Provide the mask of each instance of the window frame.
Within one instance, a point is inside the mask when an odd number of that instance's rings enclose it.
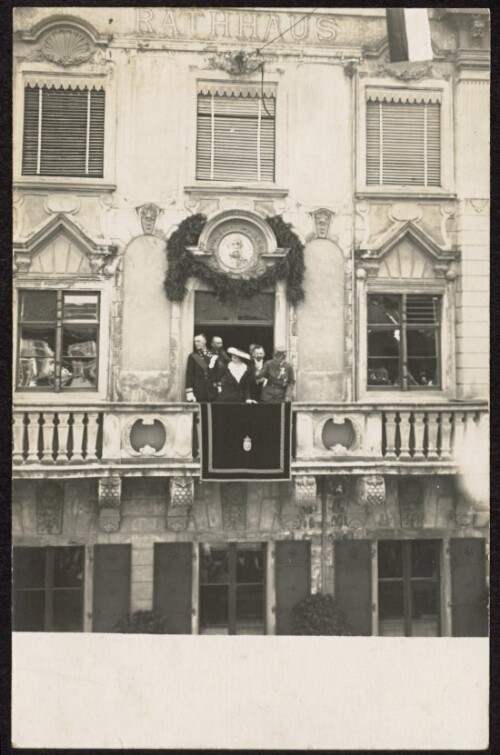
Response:
[[[251,195],[283,197],[289,192],[283,188],[288,183],[288,163],[287,159],[288,131],[289,85],[282,72],[269,72],[266,76],[266,85],[275,88],[275,160],[274,181],[248,182],[244,180],[234,181],[196,179],[197,103],[198,89],[201,82],[209,84],[219,83],[228,84],[227,80],[222,79],[219,72],[196,67],[190,73],[190,78],[185,94],[184,105],[186,110],[185,135],[184,191],[189,194],[194,193],[203,193],[232,194],[237,187],[239,192]],[[236,85],[240,83],[246,86],[261,86],[260,71],[246,76],[239,82],[235,80]]]
[[[392,635],[380,635],[380,592],[379,588],[381,582],[403,582],[403,609],[404,635],[396,635],[407,637],[419,636],[412,634],[412,618],[411,614],[412,604],[412,583],[418,580],[430,582],[435,582],[437,629],[436,637],[443,637],[442,592],[443,566],[442,561],[442,541],[438,538],[402,539],[380,539],[377,543],[377,603],[378,611],[377,622],[378,636],[394,636]],[[412,576],[411,567],[412,547],[422,543],[433,543],[437,561],[436,578]],[[380,548],[383,543],[401,543],[402,569],[401,577],[380,577]]]
[[[453,286],[444,279],[426,279],[416,282],[399,279],[374,278],[358,282],[357,293],[357,336],[359,360],[357,366],[357,394],[359,399],[376,403],[387,403],[388,399],[397,402],[427,402],[435,400],[451,399],[455,397],[456,385],[455,336],[455,299]],[[406,390],[393,386],[384,388],[368,386],[368,298],[369,294],[385,294],[389,295],[412,294],[441,295],[441,330],[439,342],[440,368],[440,386],[421,386]]]
[[[268,580],[267,576],[268,558],[267,542],[248,542],[242,541],[232,542],[211,542],[198,544],[198,600],[199,634],[225,634],[235,636],[245,636],[245,633],[237,632],[236,606],[237,602],[237,585],[262,585],[262,607],[263,611],[262,626],[262,635],[267,635],[267,600]],[[213,627],[222,631],[211,632],[209,627],[202,627],[202,587],[218,584],[227,588],[228,614],[227,626]],[[205,544],[213,548],[227,549],[228,555],[228,573],[227,582],[215,583],[204,583],[201,578],[203,557],[202,549]],[[257,583],[237,582],[237,565],[236,561],[239,547],[252,546],[261,545],[262,561],[262,582]]]
[[[38,396],[44,396],[44,401],[53,404],[81,403],[100,402],[107,398],[109,372],[111,368],[111,361],[104,356],[111,353],[111,307],[114,285],[112,280],[104,282],[96,278],[84,280],[71,277],[45,276],[42,281],[38,275],[28,273],[19,276],[15,281],[13,293],[13,355],[12,388],[16,405],[32,405]],[[97,374],[97,389],[79,388],[71,391],[65,390],[57,392],[53,389],[43,390],[43,387],[27,389],[19,388],[17,384],[19,359],[20,327],[19,319],[21,291],[39,291],[43,290],[61,290],[68,293],[99,293],[99,319],[98,354],[103,356],[99,360]]]
[[[40,630],[19,630],[13,627],[13,631],[42,631],[49,632],[58,631],[62,632],[71,631],[84,632],[85,596],[86,570],[86,548],[82,545],[40,546],[33,547],[20,545],[14,547],[13,564],[16,550],[44,550],[44,574],[42,587],[16,587],[14,583],[15,575],[13,571],[13,606],[15,599],[16,592],[21,591],[29,592],[35,590],[44,593],[44,628]],[[71,629],[54,629],[54,594],[57,590],[76,591],[80,592],[80,626],[79,630]],[[68,548],[79,549],[81,553],[82,569],[82,578],[80,587],[55,587],[55,562],[56,552]],[[13,626],[15,618],[13,612]]]
[[[88,291],[56,289],[43,289],[43,293],[56,293],[56,318],[54,322],[32,321],[37,323],[46,324],[51,327],[55,326],[54,386],[19,386],[19,382],[21,359],[21,341],[22,329],[25,322],[21,318],[22,300],[24,293],[40,292],[40,289],[19,288],[18,314],[17,355],[16,366],[16,382],[17,390],[24,392],[32,392],[61,393],[68,394],[78,392],[97,393],[99,389],[99,380],[100,352],[99,348],[101,327],[101,293],[97,291]],[[70,386],[66,388],[61,384],[61,374],[63,358],[62,343],[64,327],[68,322],[74,325],[95,325],[97,329],[96,344],[97,350],[96,361],[97,365],[96,372],[97,377],[95,387],[80,387],[74,388]],[[95,321],[90,320],[64,321],[64,299],[66,295],[96,295],[98,316]]]
[[[454,181],[453,154],[454,145],[452,87],[448,79],[423,79],[417,82],[402,82],[393,76],[379,77],[359,78],[357,101],[358,116],[356,127],[357,148],[356,153],[356,193],[359,198],[373,196],[414,196],[433,197],[454,196]],[[410,89],[416,92],[439,92],[441,96],[441,104],[440,165],[441,177],[440,186],[420,186],[400,184],[373,185],[367,183],[367,172],[366,168],[367,154],[366,126],[367,118],[367,90],[373,89],[389,92]]]
[[[377,386],[370,385],[366,374],[367,391],[370,393],[377,390],[382,390],[386,392],[401,391],[407,393],[413,393],[418,390],[428,392],[434,390],[442,390],[442,355],[441,334],[443,314],[443,299],[442,295],[431,293],[418,293],[410,292],[383,294],[379,292],[366,292],[367,310],[369,297],[385,295],[389,295],[399,299],[399,310],[400,320],[396,329],[400,331],[400,346],[398,364],[398,372],[400,376],[399,385]],[[422,329],[432,330],[438,333],[436,354],[437,368],[437,380],[436,385],[427,386],[419,384],[415,385],[408,384],[408,377],[410,373],[408,367],[408,355],[407,346],[409,330],[416,330],[417,326],[408,326],[406,319],[406,302],[408,296],[430,296],[439,298],[439,318],[436,324],[422,325]],[[371,326],[378,332],[389,331],[393,326],[370,324],[367,316],[367,370],[369,360],[374,357],[369,353],[369,330]]]
[[[83,88],[75,86],[47,86],[48,83],[27,81],[25,85],[24,94],[26,107],[28,90],[33,92],[33,103],[36,110],[36,155],[34,160],[35,166],[34,172],[25,172],[28,166],[24,164],[33,161],[26,158],[25,144],[26,140],[26,121],[23,122],[22,174],[24,178],[43,177],[56,179],[66,177],[75,179],[88,178],[99,179],[104,177],[104,131],[106,104],[106,92],[104,86],[84,86]],[[82,113],[78,121],[79,130],[82,129],[79,136],[84,138],[85,144],[84,171],[73,175],[66,173],[46,173],[43,166],[44,154],[43,143],[47,136],[47,130],[50,131],[50,126],[44,128],[44,119],[48,117],[46,113],[50,113],[50,100],[58,99],[60,92],[64,93],[70,92],[79,94],[75,95],[79,101]],[[91,173],[91,163],[95,157],[92,139],[93,128],[92,123],[92,114],[98,106],[99,94],[102,94],[102,138],[97,149],[102,151],[101,175]],[[51,158],[52,163],[56,162],[65,163],[65,155],[63,150],[58,150],[57,159]],[[69,103],[65,102],[65,93],[57,105],[58,110],[69,109]],[[72,121],[71,128],[74,133],[76,122]],[[86,132],[83,133],[83,123]]]
[[[34,188],[45,187],[49,189],[65,187],[82,190],[95,188],[101,191],[116,189],[115,179],[116,125],[116,88],[113,80],[103,64],[85,64],[79,67],[78,72],[54,72],[54,67],[46,63],[24,61],[15,66],[13,97],[13,133],[18,137],[13,139],[13,188]],[[105,95],[104,122],[104,142],[103,177],[87,176],[75,177],[61,176],[23,175],[24,95],[24,91],[28,81],[36,80],[43,86],[43,81],[52,81],[65,83],[69,81],[77,81],[82,84],[86,81],[102,85]]]
[[[258,113],[245,118],[257,126],[256,147],[255,154],[257,165],[257,177],[237,179],[233,177],[228,179],[216,178],[213,174],[208,178],[202,178],[197,175],[202,170],[198,163],[200,140],[200,134],[199,125],[201,116],[209,122],[209,130],[211,138],[210,152],[208,156],[211,164],[210,170],[212,174],[221,170],[220,166],[216,165],[216,159],[218,155],[215,142],[217,133],[217,125],[224,125],[225,114],[214,107],[215,97],[231,99],[229,95],[220,95],[212,93],[206,94],[197,92],[197,110],[196,119],[197,127],[196,150],[196,165],[195,180],[201,184],[218,182],[230,185],[236,181],[250,185],[274,185],[276,176],[276,91],[274,87],[275,97],[264,97],[264,101],[258,107]],[[263,179],[260,174],[261,170],[262,152],[263,120],[272,121],[272,140],[273,144],[272,163],[273,179]],[[199,105],[200,97],[210,97],[211,111],[209,115],[201,113]],[[274,113],[272,119],[266,112],[266,100],[274,100]],[[239,95],[234,99],[242,99],[260,103],[261,97],[246,97]],[[233,120],[243,116],[232,115]]]

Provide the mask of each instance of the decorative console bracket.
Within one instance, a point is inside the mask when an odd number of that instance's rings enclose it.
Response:
[[[386,493],[385,488],[385,478],[381,475],[366,475],[358,478],[357,483],[357,500],[360,505],[381,506],[385,501],[385,497]]]
[[[316,476],[303,475],[305,476],[299,476],[294,479],[295,493],[294,497],[297,506],[306,508],[307,507],[312,507],[316,506],[317,488]]]
[[[192,478],[186,477],[171,477],[169,485],[170,494],[167,512],[166,525],[167,529],[175,532],[179,532],[187,529],[189,518],[194,497],[194,483]]]
[[[98,484],[99,527],[102,531],[110,533],[119,531],[121,520],[121,477],[105,477],[99,479]]]

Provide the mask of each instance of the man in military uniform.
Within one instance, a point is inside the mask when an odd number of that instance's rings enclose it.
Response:
[[[186,369],[186,400],[189,402],[211,402],[217,397],[217,390],[215,386],[215,368],[218,358],[216,354],[214,356],[206,346],[206,339],[205,335],[200,333],[194,337],[194,350],[188,357]]]
[[[270,402],[277,403],[292,400],[292,394],[295,383],[294,371],[292,365],[286,361],[286,350],[282,347],[277,347],[274,351],[273,358],[265,363],[260,373],[260,377],[263,381],[263,385],[261,397],[261,402]]]

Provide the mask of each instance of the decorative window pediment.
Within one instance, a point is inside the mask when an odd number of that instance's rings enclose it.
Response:
[[[363,278],[367,276],[372,277],[390,279],[428,279],[445,277],[449,280],[454,280],[457,275],[452,263],[459,261],[459,253],[455,250],[445,250],[441,247],[424,231],[411,221],[396,223],[386,232],[371,243],[370,248],[361,248],[356,251],[357,278]]]
[[[100,274],[108,278],[115,272],[117,257],[117,247],[107,240],[93,238],[73,220],[68,219],[65,215],[59,214],[34,231],[26,240],[14,243],[14,264],[18,273],[75,276],[94,276]]]

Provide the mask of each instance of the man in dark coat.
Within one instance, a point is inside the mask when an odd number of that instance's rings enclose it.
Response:
[[[278,402],[291,401],[293,388],[295,381],[294,371],[292,365],[286,361],[286,349],[277,347],[274,351],[273,359],[266,362],[260,374],[263,379],[263,385],[261,397],[262,402]]]
[[[257,401],[261,400],[262,387],[263,381],[261,375],[265,362],[265,352],[263,347],[259,344],[252,344],[250,348],[250,354],[252,358],[252,362],[253,376],[254,380],[251,392],[251,397]]]
[[[211,402],[217,397],[217,390],[215,386],[215,367],[217,360],[217,355],[213,355],[206,347],[206,337],[202,334],[197,334],[194,339],[194,350],[188,357],[186,369],[186,400],[190,402]]]
[[[210,346],[210,350],[212,354],[217,356],[217,362],[216,367],[218,371],[222,373],[229,362],[230,358],[226,352],[223,347],[223,339],[219,336],[213,336],[211,340]]]

